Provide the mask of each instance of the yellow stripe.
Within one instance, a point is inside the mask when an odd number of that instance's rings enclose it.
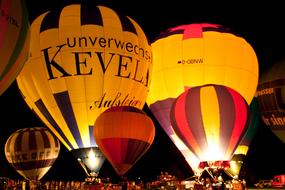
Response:
[[[234,154],[241,154],[246,155],[248,151],[249,147],[245,145],[239,145],[235,151]]]
[[[208,150],[204,150],[207,151],[204,153],[210,153],[208,154],[215,153],[215,157],[218,156],[219,152],[219,144],[220,124],[219,109],[217,96],[214,87],[210,86],[202,88],[201,87],[200,95],[201,109],[202,117],[204,128],[206,134],[206,138],[208,143]]]

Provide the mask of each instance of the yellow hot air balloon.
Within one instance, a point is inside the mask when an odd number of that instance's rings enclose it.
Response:
[[[255,52],[249,43],[243,38],[235,34],[227,28],[220,25],[204,23],[196,23],[198,24],[181,25],[161,33],[152,44],[153,60],[153,69],[150,90],[147,99],[147,103],[150,109],[164,130],[184,156],[195,173],[200,173],[198,166],[200,161],[184,144],[174,131],[171,125],[169,115],[171,106],[177,97],[189,88],[209,84],[223,85],[232,88],[244,97],[249,105],[254,96],[258,82],[258,61]]]
[[[28,128],[20,129],[13,133],[8,139],[5,145],[5,155],[9,163],[14,167],[17,172],[27,179],[34,180],[40,180],[48,171],[57,158],[59,154],[60,150],[60,144],[58,140],[47,128],[43,127],[36,127],[34,128]]]
[[[90,154],[85,151],[95,147],[99,150],[93,136],[93,125],[100,113],[110,107],[117,106],[130,106],[142,109],[147,95],[149,85],[151,65],[151,48],[143,31],[139,25],[129,17],[117,14],[114,10],[104,6],[98,6],[89,1],[66,6],[58,12],[54,11],[46,12],[34,20],[31,26],[31,41],[30,56],[17,79],[18,86],[27,104],[51,130],[69,150],[73,150],[81,161],[88,160],[85,155],[100,155],[96,154]],[[102,164],[92,171],[98,172]],[[102,159],[103,154],[97,157]],[[82,154],[77,152],[82,150]]]
[[[28,14],[24,0],[1,0],[0,3],[0,65],[0,95],[6,90],[15,79],[18,74],[22,68],[25,61],[28,57],[29,44],[30,40],[30,27],[28,18]]]
[[[249,105],[254,96],[258,82],[258,61],[255,52],[249,43],[243,38],[234,34],[231,30],[220,25],[204,23],[199,24],[192,24],[179,26],[170,29],[164,32],[152,43],[153,59],[153,76],[147,102],[150,105],[158,101],[179,96],[186,88],[208,84],[212,84],[223,85],[231,88],[240,93],[246,100]]]

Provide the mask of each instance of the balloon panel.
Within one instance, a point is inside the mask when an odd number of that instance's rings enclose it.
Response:
[[[164,32],[152,43],[153,59],[153,75],[149,94],[147,98],[148,106],[170,98],[175,98],[185,91],[186,88],[208,84],[215,84],[227,86],[238,92],[250,103],[255,93],[258,81],[258,61],[254,50],[246,40],[230,31],[229,29],[219,25],[203,23],[205,24],[195,24],[183,25],[172,28]],[[171,77],[176,80],[169,80]]]
[[[195,87],[191,88],[180,95],[176,100],[171,109],[170,115],[172,126],[175,132],[179,137],[196,156],[202,161],[230,160],[232,155],[244,134],[247,128],[247,124],[248,106],[242,96],[235,91],[227,87],[218,85],[204,85],[206,86]]]
[[[254,136],[256,132],[260,122],[260,113],[257,99],[255,96],[251,103],[249,109],[250,113],[248,117],[249,120],[248,125],[249,125],[243,137],[234,154],[241,154],[246,155],[249,149],[249,147]]]
[[[31,56],[17,79],[18,85],[28,105],[57,136],[69,150],[97,146],[93,136],[93,128],[94,122],[100,113],[112,106],[126,105],[136,107],[141,109],[145,102],[149,85],[151,65],[151,50],[145,35],[137,23],[130,18],[118,14],[109,8],[101,6],[90,5],[86,2],[79,5],[70,5],[65,7],[59,12],[53,11],[42,14],[33,22],[31,27],[32,31]]]
[[[7,89],[14,80],[22,68],[28,56],[29,45],[30,41],[30,29],[28,17],[28,13],[25,4],[23,0],[2,0],[0,3],[1,16],[0,19],[0,95]]]
[[[60,150],[60,144],[56,137],[45,128],[41,127],[37,127],[35,128],[27,128],[18,130],[11,135],[8,139],[5,145],[5,155],[8,161],[16,170],[19,173],[24,177],[30,179],[38,180],[42,178],[48,171],[51,167],[54,162],[57,158]]]

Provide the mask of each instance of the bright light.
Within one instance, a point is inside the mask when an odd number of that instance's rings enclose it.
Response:
[[[239,169],[239,167],[236,161],[230,161],[230,169],[233,173],[234,175],[238,175],[240,167]]]
[[[188,149],[187,146],[182,142],[184,141],[181,141],[179,137],[175,134],[173,134],[169,136],[171,137],[171,138],[174,143],[179,150],[187,150]]]
[[[96,169],[99,165],[100,163],[98,159],[99,159],[95,154],[93,150],[91,149],[88,154],[87,158],[85,159],[85,163],[87,166],[91,171]]]
[[[224,153],[223,153],[218,145],[213,143],[209,143],[208,146],[207,150],[203,150],[204,154],[201,160],[202,161],[213,161],[224,160],[228,160],[228,158],[224,158]]]

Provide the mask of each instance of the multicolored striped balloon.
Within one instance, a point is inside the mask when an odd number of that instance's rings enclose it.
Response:
[[[155,134],[155,130],[154,125],[151,119],[141,110],[137,108],[126,106],[116,107],[110,108],[101,114],[97,119],[94,125],[94,137],[100,148],[106,157],[112,165],[118,175],[122,176],[144,155],[151,145],[154,139]]]
[[[48,171],[52,166],[59,154],[60,150],[60,144],[58,140],[47,128],[41,127],[36,127],[34,128],[27,128],[18,130],[11,135],[8,139],[5,145],[5,155],[9,163],[14,167],[17,172],[27,179],[36,180],[40,180]]]
[[[15,79],[25,62],[28,57],[28,54],[30,42],[30,29],[27,9],[24,0],[1,0],[0,3],[0,95],[6,90]]]
[[[170,114],[172,127],[177,135],[194,154],[198,157],[200,161],[229,161],[245,132],[247,128],[248,105],[243,97],[238,93],[232,89],[221,85],[203,85],[205,86],[194,87],[189,89],[180,95],[173,104]]]

